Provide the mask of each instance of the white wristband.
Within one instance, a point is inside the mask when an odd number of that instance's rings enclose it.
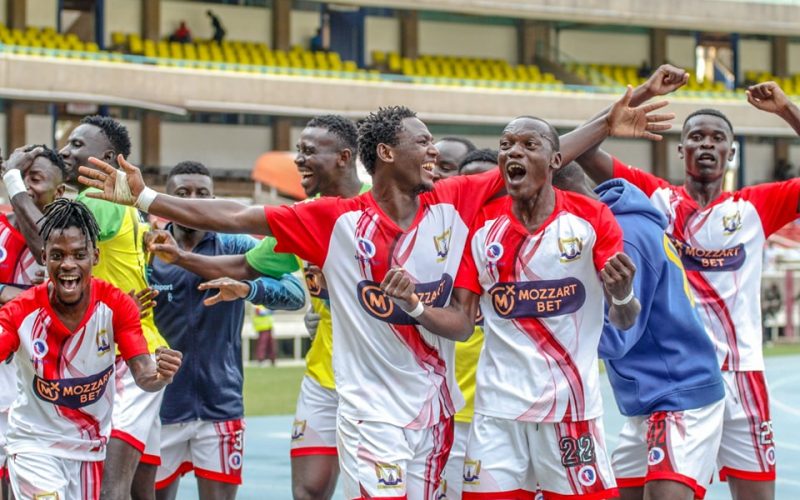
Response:
[[[417,305],[413,309],[409,311],[405,311],[410,317],[415,318],[419,317],[424,311],[424,306],[421,300],[418,300],[418,301]]]
[[[628,304],[634,297],[634,292],[633,288],[632,288],[629,294],[624,298],[620,300],[612,296],[611,295],[612,303],[617,306],[622,306]]]
[[[9,201],[14,198],[18,194],[27,192],[27,189],[23,180],[20,170],[16,169],[11,169],[3,175],[3,179],[8,195]]]
[[[148,212],[150,206],[153,202],[158,194],[156,191],[148,187],[145,187],[138,197],[134,205],[138,209],[145,212]]]

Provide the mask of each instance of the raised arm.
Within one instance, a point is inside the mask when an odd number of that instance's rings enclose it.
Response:
[[[28,194],[23,179],[23,171],[31,166],[36,157],[42,152],[41,148],[35,148],[26,152],[26,146],[15,150],[12,154],[3,164],[2,169],[4,182],[9,193],[9,198],[15,214],[17,227],[22,234],[29,249],[38,263],[41,264],[41,257],[43,246],[43,241],[39,233],[38,221],[42,218],[42,214]]]
[[[211,256],[199,254],[181,249],[171,234],[165,230],[154,230],[145,234],[145,246],[151,254],[166,263],[177,265],[207,280],[212,280],[225,277],[241,280],[257,279],[261,274],[250,266],[246,259],[244,254]]]
[[[760,110],[775,114],[780,117],[789,124],[798,135],[800,135],[800,110],[786,95],[779,85],[771,81],[767,81],[750,87],[746,92],[748,102],[755,107]]]
[[[149,392],[157,392],[170,383],[180,367],[182,362],[182,354],[178,351],[173,350],[163,347],[159,347],[156,351],[155,363],[149,354],[138,355],[128,360],[127,363],[130,369],[135,382],[142,390]]]
[[[139,168],[129,163],[121,155],[117,158],[122,170],[117,170],[107,163],[94,157],[89,160],[97,169],[79,166],[79,181],[85,185],[99,189],[102,191],[90,193],[87,196],[125,205],[132,205],[146,212],[163,217],[181,225],[198,229],[227,233],[271,234],[264,212],[262,207],[245,205],[234,201],[219,199],[194,199],[182,198],[157,193],[145,185]]]
[[[673,92],[687,83],[690,76],[682,69],[666,64],[659,67],[646,82],[636,87],[631,93],[627,106],[637,108],[652,98],[666,95]],[[601,183],[613,177],[613,159],[610,154],[601,149],[600,145],[608,136],[631,137],[631,135],[622,134],[619,129],[615,130],[610,127],[606,136],[602,136],[599,141],[594,143],[577,157],[577,161],[594,182]],[[620,105],[619,100],[615,105],[606,108],[588,122],[590,123],[603,117],[618,119],[613,114],[619,115],[621,109],[613,109]],[[661,140],[661,138],[647,137],[652,140]]]
[[[417,320],[424,328],[437,335],[455,341],[466,341],[474,331],[475,319],[477,315],[479,296],[471,291],[461,288],[456,288],[453,292],[449,305],[443,308],[426,306],[420,303],[420,299],[414,290],[414,285],[407,273],[401,268],[394,268],[389,270],[381,284],[381,290],[402,309]]]

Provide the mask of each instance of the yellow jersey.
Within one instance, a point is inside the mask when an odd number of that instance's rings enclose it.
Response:
[[[98,264],[93,269],[93,276],[106,281],[126,293],[132,290],[138,292],[148,287],[146,279],[146,260],[143,247],[143,235],[148,227],[140,221],[137,210],[133,207],[129,207],[87,197],[86,193],[97,189],[89,188],[78,194],[77,200],[85,204],[91,211],[98,223],[100,230],[98,245],[100,255]],[[141,320],[144,335],[151,353],[159,346],[169,346],[160,334],[154,322],[154,316],[151,312]]]
[[[474,415],[474,403],[476,387],[476,377],[477,367],[484,340],[484,332],[482,326],[475,326],[473,335],[465,342],[456,342],[455,351],[455,378],[464,397],[465,401],[465,406],[454,416],[455,422],[471,423]]]

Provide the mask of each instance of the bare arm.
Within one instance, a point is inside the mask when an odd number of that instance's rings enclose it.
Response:
[[[149,354],[145,354],[133,357],[127,361],[129,367],[136,383],[143,390],[149,392],[157,392],[162,389],[171,382],[181,365],[182,359],[182,354],[178,351],[173,350],[161,347],[156,350],[156,358],[155,363]]]
[[[653,97],[663,96],[673,92],[688,82],[689,76],[683,69],[666,64],[659,67],[646,82],[638,86],[633,90],[628,106],[639,107]],[[578,156],[577,161],[594,182],[600,183],[613,177],[613,157],[599,147],[608,136],[602,138]],[[605,109],[591,119],[589,123],[611,113],[615,105]],[[608,135],[618,135],[610,130]]]
[[[5,304],[14,299],[18,295],[23,292],[23,290],[14,286],[8,285],[2,285],[2,289],[0,291],[0,304]]]
[[[43,247],[43,241],[39,233],[39,228],[37,222],[42,218],[42,213],[35,205],[32,198],[25,192],[20,192],[13,196],[10,201],[16,218],[16,225],[22,234],[29,249],[38,263],[41,264],[41,255]],[[3,175],[4,179],[15,170],[22,176],[24,171],[31,166],[37,155],[42,152],[42,148],[35,148],[25,153],[24,148],[17,148],[3,164]]]
[[[474,331],[475,321],[477,313],[479,296],[468,290],[460,288],[456,288],[453,293],[449,305],[443,308],[435,307],[425,307],[421,315],[415,318],[424,328],[437,335],[455,341],[466,341]],[[414,284],[402,268],[393,268],[386,275],[381,285],[381,289],[404,311],[412,311],[419,303],[419,298],[414,291]]]
[[[755,107],[760,110],[773,113],[780,117],[789,124],[798,135],[800,135],[800,110],[786,95],[778,84],[770,81],[751,86],[746,93],[748,102]]]
[[[609,321],[616,327],[624,330],[630,328],[635,322],[641,309],[639,301],[633,294],[633,277],[636,271],[636,267],[628,256],[621,252],[614,255],[605,265],[600,274],[603,282],[606,295],[609,300]],[[618,302],[626,302],[621,304]]]
[[[149,213],[168,219],[183,226],[226,233],[262,234],[271,235],[262,206],[249,206],[233,201],[221,199],[186,199],[158,193],[147,208]],[[89,160],[98,169],[93,169],[83,166],[79,167],[79,181],[88,186],[98,188],[101,192],[89,193],[87,196],[126,205],[135,205],[146,188],[139,168],[129,163],[120,155],[117,160],[123,170],[119,171],[107,163],[94,157]],[[125,179],[125,184],[117,184],[118,179]]]

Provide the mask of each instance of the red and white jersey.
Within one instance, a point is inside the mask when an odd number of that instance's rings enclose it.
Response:
[[[416,292],[427,305],[442,307],[448,304],[471,222],[483,204],[504,185],[498,170],[487,174],[449,179],[436,184],[434,190],[419,196],[419,209],[410,227],[404,231],[384,214],[370,192],[351,199],[321,198],[290,206],[265,208],[268,224],[277,241],[276,251],[293,253],[322,269],[329,291],[333,328],[333,357],[336,387],[340,397],[339,411],[350,419],[376,421],[413,429],[427,428],[452,415],[464,404],[453,375],[454,343],[424,329],[383,294],[379,286],[389,268],[401,266],[416,280]]]
[[[69,332],[51,307],[46,283],[27,290],[0,309],[0,360],[14,352],[22,391],[11,408],[7,438],[7,450],[9,454],[24,452],[44,453],[79,461],[104,460],[105,447],[111,431],[111,420],[114,390],[115,344],[125,359],[149,352],[141,330],[138,307],[130,297],[106,282],[92,279],[90,304],[80,326],[73,332]]]
[[[0,283],[8,285],[31,285],[36,276],[37,271],[45,269],[38,264],[28,247],[22,233],[12,226],[5,214],[0,214]]]
[[[598,273],[612,256],[623,249],[622,232],[610,211],[604,204],[577,194],[556,190],[555,208],[548,220],[532,234],[512,215],[510,198],[501,199],[487,207],[476,220],[455,285],[481,295],[480,306],[484,316],[485,344],[478,364],[475,411],[487,416],[531,422],[567,422],[593,419],[603,414],[599,384],[597,349],[604,322],[604,289]]]
[[[0,214],[0,284],[28,286],[32,284],[37,271],[45,269],[37,263],[27,245],[23,236],[10,222],[5,214]],[[7,410],[16,398],[17,393],[16,372],[16,366],[12,363],[0,362],[0,411]]]
[[[767,237],[798,216],[797,210],[800,199],[800,179],[750,186],[735,192],[725,192],[703,209],[692,199],[683,186],[674,186],[655,176],[624,164],[615,159],[613,176],[624,178],[644,191],[656,208],[666,215],[668,222],[667,232],[680,255],[698,306],[698,311],[715,346],[722,370],[741,371],[763,371],[761,307],[761,283],[764,245]]]

